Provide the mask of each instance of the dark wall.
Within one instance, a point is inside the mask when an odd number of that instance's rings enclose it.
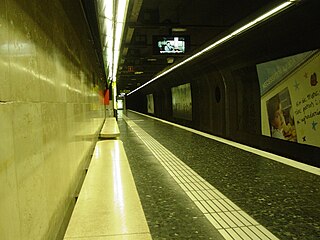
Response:
[[[320,166],[320,149],[316,147],[285,141],[263,136],[261,132],[260,90],[256,68],[256,64],[307,51],[320,48],[319,26],[320,18],[318,11],[320,7],[320,1],[313,0],[304,2],[269,21],[212,51],[196,60],[181,67],[137,92],[127,97],[128,108],[147,114],[146,101],[146,94],[154,94],[155,116],[164,119],[242,143],[278,154],[316,166]],[[186,83],[191,84],[193,114],[192,121],[174,118],[172,112],[171,88]]]

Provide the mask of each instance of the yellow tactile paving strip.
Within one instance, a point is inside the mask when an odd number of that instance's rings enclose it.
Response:
[[[191,199],[210,222],[220,233],[226,240],[242,240],[256,239],[269,240],[275,240],[279,239],[257,222],[232,202],[217,189],[211,185],[184,163],[132,121],[123,115],[123,118],[131,128],[144,143],[183,190],[186,194]]]

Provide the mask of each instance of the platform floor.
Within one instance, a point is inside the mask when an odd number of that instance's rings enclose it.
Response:
[[[319,169],[313,168],[314,174],[220,142],[162,122],[127,110],[125,115],[120,111],[118,122],[121,134],[120,138],[123,142],[150,231],[153,239],[279,239],[284,240],[301,239],[306,240],[319,239],[320,233],[320,182]]]

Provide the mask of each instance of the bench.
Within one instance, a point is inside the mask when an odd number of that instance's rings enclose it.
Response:
[[[120,136],[120,133],[117,122],[115,117],[109,117],[111,118],[106,118],[106,119],[103,125],[102,129],[100,133],[100,138],[116,138]]]
[[[131,237],[136,237],[133,239],[152,239],[150,233],[144,214],[136,188],[122,141],[118,140],[105,140],[103,141],[98,141],[95,148],[90,165],[69,223],[67,230],[64,237],[65,240],[78,239],[129,239]]]

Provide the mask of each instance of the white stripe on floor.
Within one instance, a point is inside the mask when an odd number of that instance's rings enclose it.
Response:
[[[238,148],[267,158],[276,161],[290,166],[316,175],[320,175],[320,168],[319,168],[309,165],[287,158],[258,149],[251,147],[219,137],[190,128],[170,122],[154,117],[130,110],[127,110],[137,114],[168,124],[172,125],[202,136],[221,142]]]

